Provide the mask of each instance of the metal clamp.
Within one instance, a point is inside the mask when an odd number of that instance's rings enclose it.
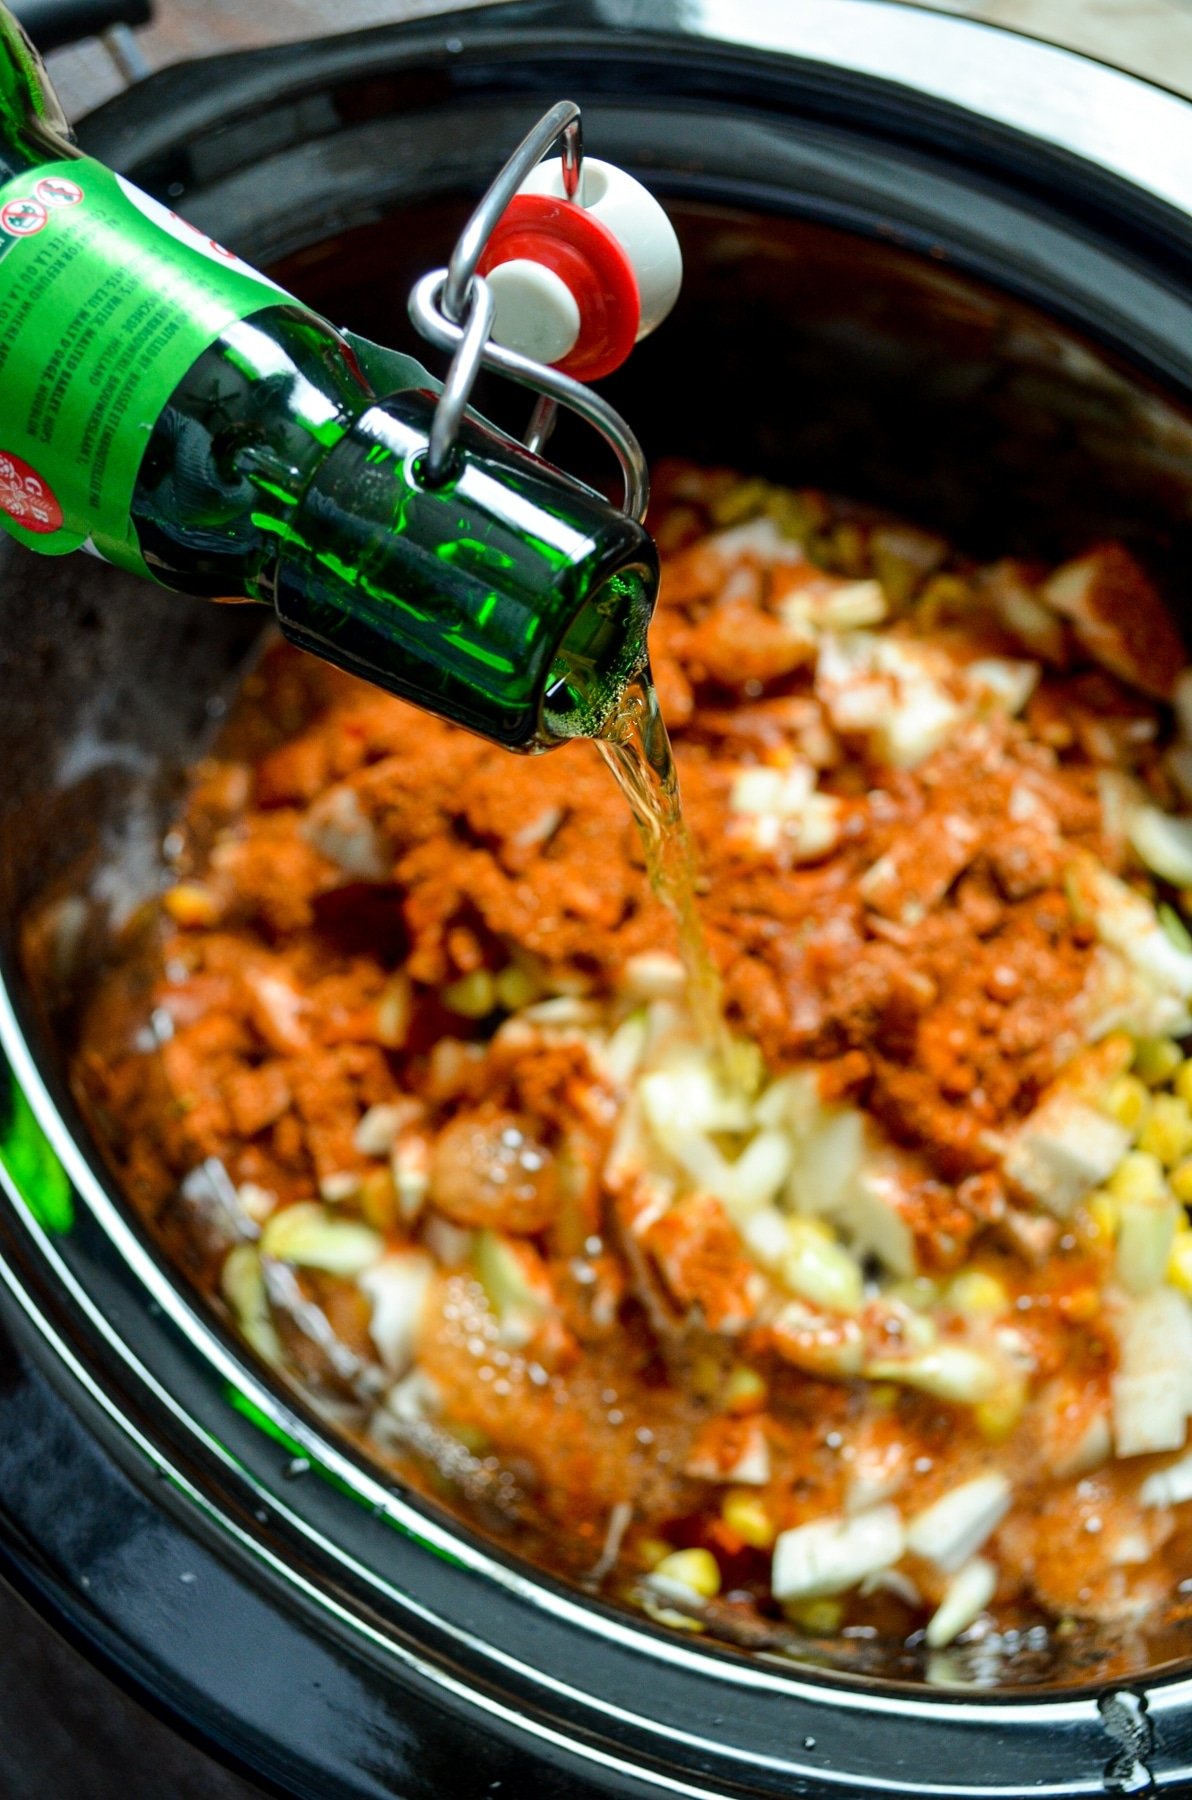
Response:
[[[539,395],[525,440],[534,452],[540,451],[552,428],[557,405],[564,405],[599,431],[616,455],[624,478],[624,512],[640,522],[650,499],[648,472],[640,443],[624,419],[607,401],[577,379],[491,341],[494,305],[490,287],[475,270],[490,236],[525,178],[561,138],[564,191],[577,204],[582,185],[583,153],[580,108],[571,101],[559,101],[542,118],[510,156],[474,210],[456,244],[448,268],[431,271],[414,286],[409,301],[410,318],[420,333],[438,348],[454,352],[431,428],[424,477],[433,486],[450,479],[455,441],[479,367],[487,365]]]

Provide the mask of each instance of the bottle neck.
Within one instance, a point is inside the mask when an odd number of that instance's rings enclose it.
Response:
[[[439,488],[425,484],[425,454],[436,397],[426,390],[405,390],[363,410],[324,458],[279,532],[277,558],[268,585],[284,631],[304,647],[513,749],[534,750],[598,731],[645,658],[645,635],[657,585],[657,559],[645,530],[594,493],[564,478],[509,440],[470,419],[460,435],[457,474]]]

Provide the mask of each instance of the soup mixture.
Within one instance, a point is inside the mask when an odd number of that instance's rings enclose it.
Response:
[[[1124,547],[1106,542],[1058,568],[966,562],[935,536],[817,494],[675,465],[659,472],[654,522],[665,566],[652,655],[700,867],[700,909],[734,1043],[727,1059],[693,1026],[672,917],[651,895],[633,819],[589,742],[524,762],[283,648],[265,657],[218,749],[196,772],[167,890],[126,932],[88,1006],[74,1068],[77,1085],[136,1210],[263,1358],[411,1483],[534,1560],[643,1609],[663,1624],[768,1651],[948,1679],[1002,1680],[1006,1670],[1123,1669],[1187,1652],[1192,1593],[1192,1228],[1192,1067],[1180,1045],[1192,1032],[1192,818],[1192,671],[1149,578]]]

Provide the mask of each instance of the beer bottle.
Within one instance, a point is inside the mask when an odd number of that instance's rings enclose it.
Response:
[[[476,418],[465,418],[446,479],[430,482],[425,457],[437,395],[419,364],[344,334],[126,180],[77,150],[42,65],[15,19],[0,6],[0,525],[32,550],[53,556],[81,549],[179,592],[270,604],[289,639],[352,672],[514,750],[542,750],[575,735],[595,735],[645,658],[645,633],[658,581],[655,551],[640,524]]]

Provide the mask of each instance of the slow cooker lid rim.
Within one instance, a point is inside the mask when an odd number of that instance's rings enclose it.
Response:
[[[721,79],[729,72],[787,82],[801,70],[810,90],[805,99],[866,102],[867,125],[877,121],[873,101],[886,97],[891,137],[941,146],[941,128],[974,160],[1039,179],[1039,156],[1056,159],[1047,176],[1094,174],[1130,197],[1135,222],[1140,203],[1152,214],[1151,226],[1185,237],[1192,206],[1192,104],[1165,89],[1088,57],[998,27],[889,0],[807,0],[796,11],[762,0],[739,13],[729,0],[702,0],[702,13],[689,6],[663,30],[640,27],[637,8],[612,0],[519,0],[509,3],[295,44],[236,53],[167,68],[87,116],[79,128],[84,148],[137,174],[168,150],[229,128],[227,75],[234,75],[239,117],[295,103],[354,75],[364,79],[416,69],[437,69],[465,87],[479,58],[516,69],[524,80],[544,58],[581,54],[592,69],[614,56],[660,54],[669,68],[693,71],[710,57]],[[900,38],[907,31],[952,52],[949,79],[916,80]],[[1137,117],[1147,107],[1158,113],[1108,160],[1084,115]],[[854,48],[867,33],[839,28],[846,15],[854,28],[859,13],[882,28],[881,57]],[[1029,73],[1036,77],[1030,108],[994,104],[1003,90],[1015,96]],[[1184,142],[1186,158],[1165,147],[1170,134]],[[906,104],[918,109],[917,130],[907,130]],[[1065,105],[1048,107],[1047,94],[1059,95]],[[377,61],[378,43],[394,53]]]

